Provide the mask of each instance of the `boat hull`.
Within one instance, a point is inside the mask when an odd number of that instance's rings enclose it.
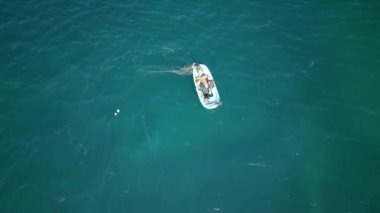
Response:
[[[219,93],[216,86],[214,79],[210,71],[206,65],[202,64],[197,64],[196,66],[194,63],[192,67],[193,71],[193,78],[196,92],[203,107],[207,109],[214,109],[220,106],[221,104]],[[208,90],[207,88],[208,93],[205,93],[201,88],[199,84],[199,81],[202,77],[207,78],[207,84]]]

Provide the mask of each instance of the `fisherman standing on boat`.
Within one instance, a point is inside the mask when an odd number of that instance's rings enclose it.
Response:
[[[196,82],[197,86],[203,93],[204,94],[208,94],[209,92],[209,86],[207,80],[207,76],[204,74],[201,75],[201,76],[197,78]]]

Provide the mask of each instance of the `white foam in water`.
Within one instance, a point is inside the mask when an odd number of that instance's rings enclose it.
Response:
[[[309,65],[309,69],[310,68],[314,66],[314,61],[313,59]]]
[[[120,109],[116,109],[116,113],[115,111],[114,116],[116,116],[120,113]]]
[[[253,166],[266,168],[270,168],[273,166],[269,165],[268,165],[260,163],[251,162],[247,164],[250,166]]]

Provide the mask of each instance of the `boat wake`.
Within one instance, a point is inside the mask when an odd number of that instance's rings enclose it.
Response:
[[[192,75],[192,66],[190,65],[176,69],[168,70],[163,70],[151,71],[149,70],[145,71],[145,73],[150,74],[157,74],[168,73],[172,73],[183,76],[187,76]]]

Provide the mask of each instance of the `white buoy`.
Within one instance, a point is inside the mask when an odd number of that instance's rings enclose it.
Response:
[[[115,111],[114,116],[117,116],[117,113]]]
[[[115,111],[118,113],[120,113],[120,110],[118,109]]]

